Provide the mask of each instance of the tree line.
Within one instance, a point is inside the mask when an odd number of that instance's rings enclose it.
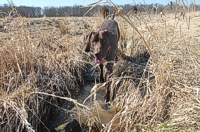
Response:
[[[89,7],[85,7],[81,5],[77,5],[73,6],[69,6],[51,7],[43,7],[45,8],[38,7],[20,6],[12,6],[12,8],[14,8],[18,11],[21,16],[26,17],[41,17],[45,15],[47,17],[55,17],[74,16],[84,16],[82,15],[89,16],[93,16],[97,13],[100,13],[102,7],[105,6],[109,9],[109,13],[113,13],[114,9],[114,7],[109,5],[100,5],[96,6],[86,14],[85,13],[91,8]],[[133,5],[129,4],[121,5],[119,6],[123,8],[123,12],[126,13],[133,9],[133,6],[137,6],[139,12],[147,12],[151,11],[152,7],[155,5],[160,8],[163,8],[168,11],[172,11],[170,8],[170,3],[164,6],[160,4],[149,4],[145,5],[141,4]],[[1,18],[9,15],[13,16],[15,14],[13,13],[11,7],[7,4],[3,4],[5,5],[0,5],[0,16]],[[200,9],[200,5],[195,5],[195,9],[198,10]],[[174,9],[174,11],[176,7],[176,3],[173,2]],[[193,5],[190,5],[190,6],[186,8],[194,8]]]

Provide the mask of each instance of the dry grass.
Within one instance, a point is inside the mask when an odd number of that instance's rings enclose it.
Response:
[[[23,131],[21,130],[33,131],[37,129],[41,131],[47,127],[44,125],[48,123],[50,111],[52,106],[65,101],[63,99],[59,103],[60,99],[56,96],[66,96],[72,98],[79,94],[80,88],[78,84],[82,82],[82,72],[86,63],[83,63],[81,48],[81,39],[76,39],[76,36],[70,36],[66,34],[64,35],[62,30],[62,37],[59,32],[59,29],[55,28],[57,25],[57,20],[53,21],[43,20],[31,20],[32,24],[28,28],[26,24],[29,20],[28,19],[18,17],[18,21],[23,23],[23,25],[18,26],[18,22],[8,33],[1,33],[0,52],[1,59],[0,68],[0,90],[1,96],[0,100],[1,108],[1,131],[7,131],[16,130]],[[50,28],[49,24],[55,24]],[[41,94],[38,92],[44,92],[47,94]],[[43,28],[40,27],[41,24],[44,24]],[[15,22],[13,18],[11,22]],[[72,37],[72,40],[68,39]]]
[[[94,14],[95,19],[94,17],[95,21],[94,26],[94,30],[100,27],[104,20],[103,16],[102,16],[101,12],[98,12]]]
[[[174,14],[166,14],[166,18],[161,18],[154,16],[147,16],[143,15],[130,18],[119,12],[120,17],[115,17],[120,26],[121,37],[119,55],[120,60],[115,65],[114,74],[110,81],[112,90],[117,90],[115,99],[111,105],[111,109],[117,113],[111,114],[111,119],[102,125],[101,114],[109,114],[98,106],[91,107],[91,113],[88,108],[72,99],[78,94],[80,89],[78,83],[82,82],[82,74],[86,64],[92,61],[88,54],[82,52],[82,42],[83,35],[99,27],[103,20],[102,16],[97,16],[90,18],[65,18],[67,20],[56,18],[31,19],[22,18],[18,18],[18,25],[9,29],[9,33],[1,33],[0,48],[1,63],[0,64],[0,97],[1,131],[20,130],[34,131],[35,129],[42,130],[48,120],[48,115],[52,105],[58,105],[59,98],[74,102],[79,110],[81,107],[81,113],[78,112],[81,116],[79,121],[82,121],[82,115],[85,123],[91,131],[179,131],[183,130],[188,131],[198,131],[200,128],[199,119],[200,111],[199,103],[200,65],[199,45],[200,41],[199,36],[200,26],[197,24],[200,19],[199,12],[186,13],[185,19],[176,18]],[[27,22],[34,22],[29,27],[25,26]],[[16,19],[9,19],[9,23],[17,21]],[[105,84],[98,84],[99,88],[101,86]],[[150,55],[150,59],[148,57],[147,51]],[[89,111],[91,115],[88,116]]]
[[[124,131],[143,130],[162,131],[195,130],[199,130],[199,96],[198,92],[199,88],[200,75],[199,68],[199,39],[194,36],[198,36],[194,28],[191,29],[193,21],[188,24],[189,19],[184,20],[174,19],[168,16],[167,18],[160,21],[160,18],[154,18],[150,21],[142,16],[139,19],[141,24],[135,25],[136,18],[128,19],[124,15],[119,13],[120,16],[125,19],[130,25],[133,28],[141,34],[140,40],[134,42],[135,44],[134,48],[137,49],[141,45],[145,45],[147,50],[150,52],[151,57],[147,64],[143,69],[145,71],[139,80],[139,84],[135,86],[136,81],[130,77],[135,77],[134,75],[124,76],[121,78],[112,78],[112,83],[119,88],[118,90],[116,99],[113,104],[117,111],[116,115],[113,118],[105,127],[102,131]],[[189,18],[195,14],[199,14],[199,12],[189,13],[185,16]],[[131,56],[134,56],[136,52],[142,53],[142,49],[131,52]],[[142,65],[140,63],[140,67],[133,69],[136,75],[139,69],[140,70]],[[126,70],[130,72],[131,68],[123,64]],[[120,28],[125,30],[127,28]],[[132,32],[131,29],[128,34]],[[130,78],[128,79],[122,79],[124,78]]]
[[[112,104],[116,112],[112,119],[104,126],[101,131],[146,131],[179,131],[183,130],[188,131],[198,131],[200,127],[199,120],[199,93],[198,95],[200,78],[199,65],[199,43],[200,43],[198,30],[199,32],[199,27],[196,23],[199,19],[199,12],[186,13],[186,19],[175,18],[173,14],[167,14],[167,18],[160,18],[152,15],[150,20],[148,16],[140,16],[129,19],[119,12],[121,18],[117,18],[118,23],[120,24],[121,38],[122,39],[120,43],[124,47],[124,43],[130,43],[128,49],[122,48],[123,52],[139,59],[143,58],[143,56],[136,56],[142,54],[147,49],[151,56],[146,65],[140,63],[136,66],[134,63],[118,61],[113,72],[118,76],[113,76],[111,80],[111,90],[117,90],[116,98]],[[125,60],[126,60],[125,54],[120,57]]]

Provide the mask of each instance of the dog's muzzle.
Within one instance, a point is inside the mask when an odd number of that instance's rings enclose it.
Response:
[[[104,58],[107,56],[109,51],[110,51],[111,47],[110,45],[107,49],[106,53],[104,57],[102,57],[102,52],[99,52],[94,54],[95,56],[95,62],[98,64],[100,64],[104,62]]]
[[[98,65],[99,64],[103,63],[104,58],[103,58],[101,53],[96,53],[95,56],[95,61]]]

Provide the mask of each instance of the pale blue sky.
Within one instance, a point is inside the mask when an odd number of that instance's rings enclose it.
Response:
[[[99,0],[13,0],[14,4],[17,6],[23,5],[28,6],[40,6],[38,7],[52,6],[56,7],[63,6],[72,6],[76,4],[77,5],[85,5],[83,6],[90,4],[94,2],[96,2]],[[145,0],[146,4],[157,3],[164,4],[164,5],[168,3],[170,2],[168,1],[176,1],[174,0]],[[133,0],[113,0],[111,1],[115,3],[116,4],[120,5],[129,4],[134,4]],[[0,5],[7,3],[9,2],[6,0],[0,0]],[[136,4],[139,4],[139,2],[143,3],[145,1],[141,0],[135,0]],[[197,3],[200,3],[200,0],[196,0]],[[101,0],[105,2],[107,1],[105,0]],[[192,0],[188,0],[189,3]]]
[[[17,6],[23,5],[28,6],[37,6],[41,7],[48,6],[56,6],[54,7],[63,6],[72,6],[76,4],[77,5],[87,5],[94,2],[96,2],[99,0],[13,0],[14,4]],[[116,4],[121,5],[128,4],[132,4],[134,3],[133,0],[113,0],[111,1],[115,3]],[[145,1],[147,4],[152,3],[156,3],[167,4],[169,0],[145,0]],[[7,3],[9,2],[6,0],[0,0],[0,5]],[[143,0],[135,0],[136,4],[139,4],[139,2],[143,3]],[[101,0],[105,2],[107,1],[105,0]],[[171,0],[173,1],[175,0]]]

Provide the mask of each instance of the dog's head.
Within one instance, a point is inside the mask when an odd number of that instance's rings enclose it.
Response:
[[[110,41],[109,32],[106,30],[102,30],[104,31],[92,32],[85,36],[83,41],[84,43],[84,51],[89,52],[91,47],[92,49],[93,47],[93,51],[95,58],[96,63],[101,64],[99,63],[103,63],[104,59],[107,55],[107,54],[109,51],[111,47],[110,46]]]

